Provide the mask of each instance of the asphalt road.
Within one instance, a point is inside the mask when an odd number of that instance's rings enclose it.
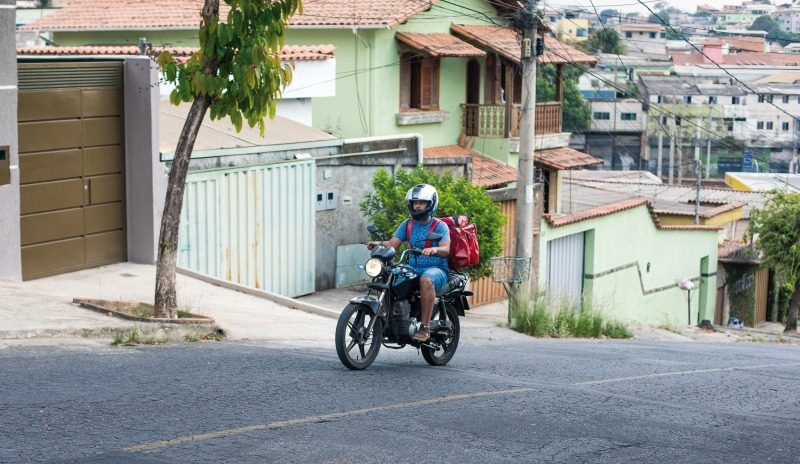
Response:
[[[128,348],[104,346],[44,347],[6,347],[0,351],[0,462],[34,462],[145,463],[176,462],[479,463],[545,462],[550,463],[800,463],[800,399],[800,346],[745,343],[716,344],[622,341],[528,340],[516,337],[508,343],[498,339],[463,343],[450,365],[442,368],[428,367],[415,350],[382,350],[374,366],[363,372],[351,372],[341,366],[332,347],[293,347],[262,342],[216,342]]]

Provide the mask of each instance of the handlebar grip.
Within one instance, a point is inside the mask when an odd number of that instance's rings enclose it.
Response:
[[[422,254],[423,249],[409,247],[408,250],[411,252],[418,254]]]

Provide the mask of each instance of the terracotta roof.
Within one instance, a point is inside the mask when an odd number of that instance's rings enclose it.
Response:
[[[725,54],[718,58],[714,58],[714,62],[720,65],[733,65],[788,66],[800,66],[800,55],[777,53],[768,53],[744,52],[743,53]],[[685,54],[676,53],[672,55],[672,60],[675,65],[688,65],[709,64],[712,62],[701,54],[696,52]]]
[[[534,163],[558,170],[564,170],[593,165],[602,163],[601,159],[592,156],[567,147],[553,149],[541,150],[534,152]]]
[[[618,202],[602,205],[573,214],[560,216],[547,215],[543,216],[552,227],[558,227],[579,222],[593,218],[605,216],[644,205],[649,205],[646,199],[630,199]]]
[[[489,157],[482,155],[472,150],[456,145],[448,145],[444,146],[429,147],[424,149],[424,158],[437,158],[468,157],[472,157],[472,184],[490,188],[508,184],[517,180],[518,173],[517,169],[502,163]]]
[[[20,29],[57,31],[72,30],[152,30],[175,29],[198,29],[200,22],[200,12],[204,0],[72,0],[58,11],[25,25]],[[395,26],[428,9],[438,0],[303,0],[303,14],[297,14],[289,21],[293,27],[314,26],[349,27],[355,26],[384,28]],[[219,2],[221,17],[225,18],[230,8],[223,2]]]
[[[45,47],[23,47],[17,48],[17,55],[52,56],[101,55],[139,55],[139,48],[135,46],[124,46],[110,45],[105,46]],[[334,57],[335,46],[331,45],[318,45],[314,46],[285,46],[280,53],[281,59],[285,61],[313,61],[330,59]],[[153,52],[170,51],[175,59],[187,58],[200,49],[192,47],[161,47],[153,49]]]
[[[478,56],[485,56],[485,52],[447,33],[415,33],[397,32],[395,36],[398,41],[412,48],[421,54],[430,57],[453,56],[469,57]]]
[[[520,41],[516,32],[508,27],[499,26],[451,24],[451,32],[478,47],[484,49],[489,49],[501,56],[515,63],[520,63]],[[596,59],[560,42],[552,37],[544,36],[544,54],[537,58],[537,62],[541,64],[596,64]]]
[[[668,225],[662,225],[658,219],[650,204],[647,199],[634,198],[620,201],[599,206],[572,214],[558,216],[550,215],[544,215],[545,219],[551,227],[558,227],[613,214],[642,206],[646,206],[656,228],[660,230],[673,231],[686,230],[717,231],[722,228],[717,226],[693,225],[676,226]]]
[[[744,242],[728,240],[724,242],[723,247],[718,250],[718,261],[725,263],[750,264],[757,264],[762,263],[758,252],[750,245]]]

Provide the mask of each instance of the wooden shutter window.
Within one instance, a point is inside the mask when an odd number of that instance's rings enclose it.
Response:
[[[400,65],[400,111],[407,111],[411,106],[411,68],[412,54],[408,53],[401,56]]]
[[[439,79],[439,59],[435,58],[426,58],[421,61],[420,97],[420,109],[429,110],[434,110],[438,109]]]

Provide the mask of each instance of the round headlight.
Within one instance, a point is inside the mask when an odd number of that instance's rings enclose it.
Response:
[[[374,277],[378,276],[382,272],[383,266],[381,260],[376,258],[371,258],[373,259],[369,259],[365,265],[365,271],[370,277]]]

